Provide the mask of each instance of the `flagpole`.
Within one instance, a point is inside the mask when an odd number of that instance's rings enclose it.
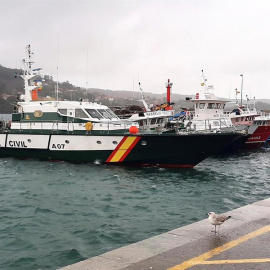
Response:
[[[243,75],[241,74],[240,76],[242,77],[241,86],[241,107],[242,105],[242,99],[243,85]]]

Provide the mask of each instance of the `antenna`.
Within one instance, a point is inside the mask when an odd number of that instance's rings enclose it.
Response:
[[[87,52],[87,59],[86,66],[87,64],[86,71],[86,87],[85,91],[87,92],[85,92],[87,95],[88,83],[88,50]]]
[[[202,72],[202,76],[201,81],[202,91],[205,90],[206,90],[206,83],[207,79],[205,77],[203,69],[201,72]]]
[[[146,111],[150,111],[150,109],[147,104],[144,98],[143,91],[141,87],[141,85],[139,81],[139,86],[141,93],[141,100],[144,106]]]
[[[58,102],[58,96],[59,84],[58,77],[59,63],[59,34],[58,37],[58,41],[57,56],[57,77],[56,92],[55,96],[56,94],[56,99]]]
[[[243,74],[239,75],[242,77],[241,84],[241,107],[242,105],[242,100],[243,86]]]
[[[133,102],[134,100],[134,72],[133,74]]]
[[[248,104],[249,100],[248,95],[246,95],[247,105],[247,110],[249,110]]]

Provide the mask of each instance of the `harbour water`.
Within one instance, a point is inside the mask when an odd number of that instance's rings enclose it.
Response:
[[[51,162],[28,159],[24,160],[9,158],[0,158],[0,212],[1,216],[0,229],[0,269],[12,270],[19,269],[56,269],[105,252],[167,231],[205,218],[208,211],[225,212],[259,200],[270,198],[270,183],[269,179],[270,163],[270,152],[267,148],[260,151],[208,158],[193,169],[134,168],[91,164],[72,164],[64,162]]]

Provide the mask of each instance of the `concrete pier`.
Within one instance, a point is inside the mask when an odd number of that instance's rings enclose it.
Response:
[[[198,270],[260,270],[270,270],[270,198],[224,213],[233,217],[220,226],[220,231],[216,234],[210,231],[214,228],[206,219],[165,233],[91,258],[60,269],[62,270],[118,270],[122,269],[129,270],[181,270],[185,269]]]

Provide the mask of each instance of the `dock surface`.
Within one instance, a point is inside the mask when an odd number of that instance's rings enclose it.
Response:
[[[219,233],[210,232],[214,227],[209,223],[207,219],[173,230],[168,232],[100,255],[62,268],[60,270],[158,270],[182,270],[186,269],[197,270],[268,270],[270,269],[270,198],[224,213],[233,217],[221,225]]]

